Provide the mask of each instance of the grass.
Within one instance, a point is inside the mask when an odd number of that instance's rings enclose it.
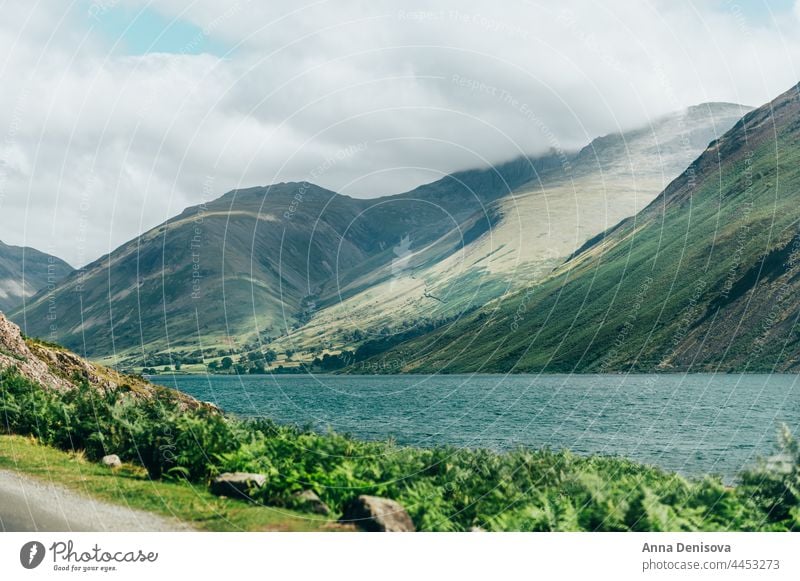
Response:
[[[319,517],[302,514],[290,510],[260,506],[214,496],[207,491],[205,486],[185,482],[150,479],[143,468],[128,464],[114,470],[91,462],[80,452],[65,452],[39,443],[35,438],[13,435],[0,436],[0,469],[13,470],[43,481],[53,482],[72,490],[112,504],[150,512],[166,517],[173,517],[197,529],[211,531],[311,531],[344,529],[342,527]]]
[[[605,242],[558,269],[550,278],[462,318],[455,324],[396,346],[385,356],[410,362],[406,371],[459,373],[516,371],[561,373],[580,372],[687,370],[698,371],[795,371],[800,367],[796,355],[800,346],[800,328],[797,324],[796,307],[800,293],[797,257],[790,252],[799,242],[796,211],[800,181],[800,154],[796,125],[761,143],[753,142],[753,156],[708,162],[694,188],[688,177],[677,179],[664,204],[657,202],[609,234]]]

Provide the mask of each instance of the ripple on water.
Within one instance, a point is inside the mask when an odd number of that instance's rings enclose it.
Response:
[[[311,424],[322,430],[331,429],[367,439],[393,438],[400,444],[426,446],[447,444],[508,450],[521,445],[625,456],[690,475],[712,472],[731,478],[758,455],[773,453],[778,423],[785,420],[795,432],[800,428],[800,398],[793,397],[795,375],[696,375],[523,376],[332,376],[158,376],[155,380],[217,405],[227,411],[249,417],[268,417],[283,423]]]

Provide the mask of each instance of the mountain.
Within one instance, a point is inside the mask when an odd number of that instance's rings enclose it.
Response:
[[[60,259],[31,248],[12,246],[7,245],[0,241],[0,311],[8,312],[22,304],[23,300],[27,299],[33,296],[39,291],[57,283],[74,270],[67,263]]]
[[[381,356],[402,360],[406,371],[547,371],[558,372],[659,371],[797,371],[800,367],[800,211],[800,84],[769,103],[745,115],[729,132],[713,142],[647,207],[587,243],[544,280],[465,317],[451,325],[406,342]]]
[[[306,183],[285,183],[233,191],[211,202],[191,208],[66,278],[54,292],[40,294],[12,316],[30,336],[46,336],[84,355],[123,367],[172,365],[175,354],[182,363],[198,364],[211,358],[270,349],[301,360],[357,347],[373,339],[401,339],[468,313],[492,300],[517,290],[524,281],[543,279],[578,247],[611,225],[641,209],[711,141],[734,124],[747,108],[733,104],[710,103],[657,119],[646,127],[597,139],[582,150],[519,159],[494,167],[455,173],[400,195],[358,200]]]
[[[577,249],[608,228],[645,207],[706,148],[708,144],[728,130],[751,108],[727,103],[706,103],[658,118],[644,127],[598,138],[578,152],[555,152],[537,161],[534,177],[515,188],[512,194],[487,202],[471,220],[450,232],[448,247],[457,249],[443,257],[434,248],[411,251],[397,246],[395,260],[384,263],[383,269],[368,270],[345,290],[362,289],[348,296],[335,296],[331,304],[323,304],[307,324],[275,342],[278,350],[310,351],[321,346],[333,350],[354,348],[353,339],[387,342],[425,329],[431,321],[446,322],[482,307],[488,302],[544,278]]]
[[[454,249],[439,240],[473,216],[481,207],[530,179],[537,165],[519,161],[492,168],[457,173],[402,195],[367,200],[353,199],[307,183],[288,183],[231,191],[215,201],[192,207],[69,276],[52,292],[40,294],[11,316],[23,326],[27,335],[46,336],[84,355],[114,361],[152,362],[154,354],[180,351],[199,361],[208,353],[225,355],[262,344],[304,323],[317,302],[358,292],[358,282],[343,290],[349,281],[360,280],[364,272],[376,270],[394,258],[393,248],[406,238],[408,247],[435,249],[443,257]]]

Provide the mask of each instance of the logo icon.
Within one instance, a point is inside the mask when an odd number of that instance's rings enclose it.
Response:
[[[23,545],[20,551],[20,561],[23,567],[27,569],[33,569],[39,566],[45,557],[45,548],[43,544],[37,541],[31,541]]]

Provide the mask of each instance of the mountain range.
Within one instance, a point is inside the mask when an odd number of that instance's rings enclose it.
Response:
[[[521,160],[490,169],[454,174],[403,195],[366,200],[343,196],[308,183],[288,183],[233,191],[211,202],[195,206],[70,275],[49,291],[36,297],[12,316],[33,336],[49,335],[60,343],[89,357],[134,358],[146,361],[149,356],[180,351],[194,357],[208,350],[225,354],[298,328],[314,311],[317,304],[359,292],[364,272],[379,271],[396,257],[393,249],[413,232],[413,246],[442,257],[455,250],[451,232],[460,227],[478,236],[490,226],[477,218],[482,207],[532,178],[538,162]]]
[[[403,194],[362,200],[344,196],[308,183],[289,183],[232,191],[218,199],[189,209],[51,286],[11,315],[32,337],[45,335],[84,355],[124,368],[182,361],[192,365],[228,355],[276,351],[282,364],[361,349],[359,359],[400,361],[394,370],[596,369],[597,358],[575,359],[575,352],[588,343],[571,328],[606,303],[596,300],[596,282],[617,282],[618,264],[610,259],[634,241],[639,253],[664,252],[661,240],[676,231],[665,229],[654,248],[639,232],[649,224],[655,229],[666,214],[668,193],[682,180],[709,184],[715,145],[739,137],[742,116],[751,108],[733,104],[707,103],[654,120],[645,127],[597,138],[579,151],[558,151],[489,168],[456,173]],[[575,345],[551,358],[534,343],[543,335],[575,340]],[[655,357],[635,361],[637,368],[680,364]],[[622,351],[605,365],[610,371],[628,363]],[[615,334],[601,326],[600,346]],[[720,177],[726,151],[716,152]],[[541,307],[556,309],[556,323]],[[579,331],[591,335],[595,319]],[[515,332],[508,332],[509,315],[513,320]],[[639,332],[627,331],[626,342]]]
[[[689,371],[797,371],[800,367],[800,221],[797,209],[800,198],[800,84],[742,118],[728,132],[713,142],[648,206],[588,242],[542,281],[449,325],[408,341],[381,356],[403,360],[403,371],[524,371],[528,372]]]
[[[350,344],[353,330],[363,339],[387,342],[427,327],[429,321],[447,322],[481,308],[491,300],[506,296],[545,277],[588,240],[647,206],[709,143],[729,129],[749,108],[738,105],[709,103],[659,118],[643,128],[597,138],[578,152],[551,152],[534,178],[486,205],[479,219],[492,225],[478,234],[465,230],[451,232],[458,250],[442,258],[423,251],[411,252],[387,266],[383,282],[376,282],[372,272],[362,284],[364,291],[327,306],[299,331],[277,342],[290,344],[295,349],[309,349],[322,338],[326,345],[336,348]]]
[[[39,291],[55,285],[72,271],[72,267],[62,260],[56,257],[31,248],[6,245],[0,240],[0,311],[8,312],[22,305],[23,301],[32,297]]]

